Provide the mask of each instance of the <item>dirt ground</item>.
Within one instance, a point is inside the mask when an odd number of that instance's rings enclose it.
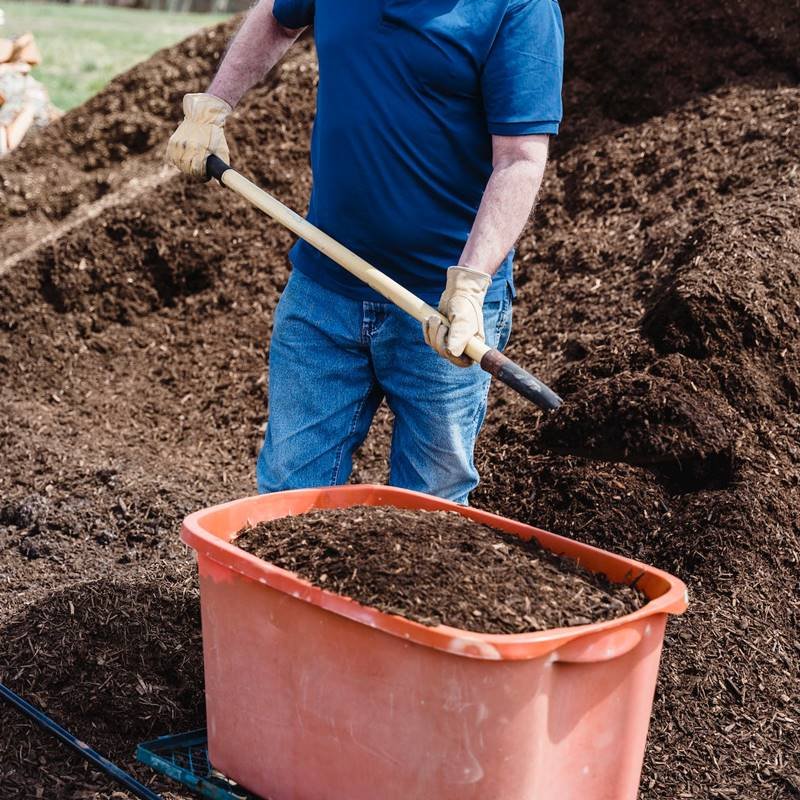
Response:
[[[563,3],[568,40],[566,116],[534,220],[519,243],[519,292],[509,354],[553,384],[568,402],[548,417],[497,385],[477,453],[483,480],[473,503],[640,559],[676,573],[689,584],[693,603],[685,616],[670,623],[642,780],[643,800],[782,800],[800,797],[800,639],[800,128],[800,11],[795,4],[648,0],[639,4]],[[189,510],[254,492],[253,463],[265,420],[266,351],[274,306],[287,278],[290,236],[217,186],[192,184],[161,166],[163,145],[179,114],[180,95],[205,87],[232,26],[199,35],[137,67],[0,163],[0,678],[144,780],[151,776],[132,760],[138,740],[202,725],[202,676],[197,599],[190,556],[177,540],[178,522]],[[229,126],[233,164],[302,211],[309,191],[308,142],[317,72],[311,45],[306,41],[238,109]],[[7,798],[111,798],[109,784],[3,706],[0,710],[0,787]],[[353,480],[383,480],[389,416],[383,411],[357,461]]]

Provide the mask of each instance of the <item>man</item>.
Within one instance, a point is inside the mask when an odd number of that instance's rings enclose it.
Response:
[[[185,119],[168,143],[168,159],[189,174],[203,179],[207,155],[213,153],[228,161],[223,124],[244,93],[265,76],[307,26],[313,26],[320,76],[311,151],[313,186],[308,219],[440,310],[451,324],[432,318],[420,329],[416,322],[301,240],[291,251],[292,274],[276,311],[270,349],[269,420],[256,472],[260,492],[344,483],[350,475],[353,451],[361,444],[383,397],[395,414],[390,463],[390,483],[465,503],[478,481],[472,451],[485,414],[490,377],[463,353],[473,334],[502,350],[510,334],[513,247],[531,213],[545,167],[549,136],[557,132],[561,116],[563,26],[556,0],[259,0],[234,39],[207,93],[184,97]]]

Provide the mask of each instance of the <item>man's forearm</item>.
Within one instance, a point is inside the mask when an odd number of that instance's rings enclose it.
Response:
[[[246,92],[263,79],[299,36],[302,30],[289,30],[280,25],[272,13],[274,0],[261,0],[248,13],[245,21],[233,40],[208,91],[235,107]]]
[[[500,151],[495,158],[494,169],[487,186],[468,240],[459,260],[459,265],[491,274],[495,273],[519,237],[530,215],[542,181],[546,164],[547,136],[536,136],[513,142],[495,140],[496,151]]]

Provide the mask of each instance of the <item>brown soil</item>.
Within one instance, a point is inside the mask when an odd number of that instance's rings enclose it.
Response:
[[[610,583],[605,576],[590,573],[575,562],[542,549],[534,539],[528,542],[449,512],[410,511],[385,507],[358,506],[347,509],[319,511],[266,522],[239,532],[235,541],[238,546],[323,588],[388,613],[400,615],[426,625],[443,625],[483,633],[512,634],[603,621],[631,613],[647,602],[642,594],[626,585]]]
[[[183,93],[204,90],[236,21],[197,34],[113,79],[99,94],[51,125],[38,136],[27,138],[13,158],[4,159],[0,164],[1,186],[0,220],[4,233],[0,247],[0,257],[9,256],[76,218],[79,222],[95,201],[112,200],[117,192],[128,194],[136,190],[136,179],[158,170],[163,160],[163,142],[180,119]]]
[[[204,704],[202,670],[196,668],[202,661],[199,604],[191,570],[157,565],[121,578],[113,577],[80,582],[53,591],[6,621],[0,641],[0,662],[21,695],[43,707],[57,721],[68,722],[70,731],[112,759],[122,759],[139,780],[151,781],[151,771],[131,764],[131,740],[141,741],[161,735],[166,730],[188,730],[202,725]],[[2,743],[8,746],[0,760],[0,782],[11,791],[3,797],[35,797],[36,788],[47,787],[44,798],[78,797],[93,798],[108,781],[96,774],[84,760],[48,740],[21,715],[2,710]],[[157,781],[153,787],[162,791],[175,787],[167,781]],[[42,753],[57,755],[54,762]]]
[[[687,394],[684,386],[673,380],[645,373],[620,373],[610,378],[595,381],[587,388],[571,396],[571,401],[563,410],[544,421],[540,431],[539,444],[551,451],[631,464],[657,467],[662,474],[672,473],[684,489],[697,489],[713,485],[726,486],[732,476],[736,420],[729,407],[697,391]]]
[[[473,503],[673,570],[691,586],[691,611],[669,625],[642,784],[642,799],[782,800],[800,796],[800,742],[796,698],[800,693],[800,319],[799,24],[797,3],[688,0],[621,5],[610,0],[564,3],[568,42],[566,117],[534,223],[519,245],[519,292],[510,354],[554,385],[568,402],[548,419],[497,385],[477,456],[484,481]],[[0,644],[0,675],[130,768],[136,739],[200,723],[199,691],[147,659],[145,630],[186,654],[179,671],[200,676],[196,616],[172,626],[150,601],[170,575],[183,575],[190,558],[177,541],[177,522],[190,509],[253,492],[253,461],[264,419],[265,355],[273,309],[286,278],[289,236],[217,186],[191,184],[160,167],[162,147],[179,113],[179,96],[207,82],[227,31],[202,34],[144,64],[0,163],[0,220],[4,260],[0,265],[0,643],[28,635],[15,649]],[[236,112],[230,126],[234,164],[301,211],[310,187],[307,152],[317,66],[305,43]],[[63,750],[4,707],[0,709],[0,757],[3,797],[109,798],[109,784],[65,756]],[[388,417],[383,412],[356,463],[356,480],[384,480]],[[90,635],[69,638],[73,617],[54,611],[66,591],[78,617],[84,596],[107,611],[90,618]],[[130,659],[122,653],[84,675],[69,664],[120,650],[100,634],[117,620],[119,636],[130,629]],[[145,683],[159,685],[157,705],[129,701],[134,660]],[[93,700],[78,710],[71,699],[87,693]],[[157,564],[164,578],[144,577]]]

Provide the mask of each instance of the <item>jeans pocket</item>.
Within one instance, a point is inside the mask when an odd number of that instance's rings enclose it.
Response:
[[[506,347],[511,334],[513,313],[513,301],[512,292],[510,287],[507,283],[505,290],[505,294],[501,302],[496,324],[495,335],[496,348],[502,352]]]

